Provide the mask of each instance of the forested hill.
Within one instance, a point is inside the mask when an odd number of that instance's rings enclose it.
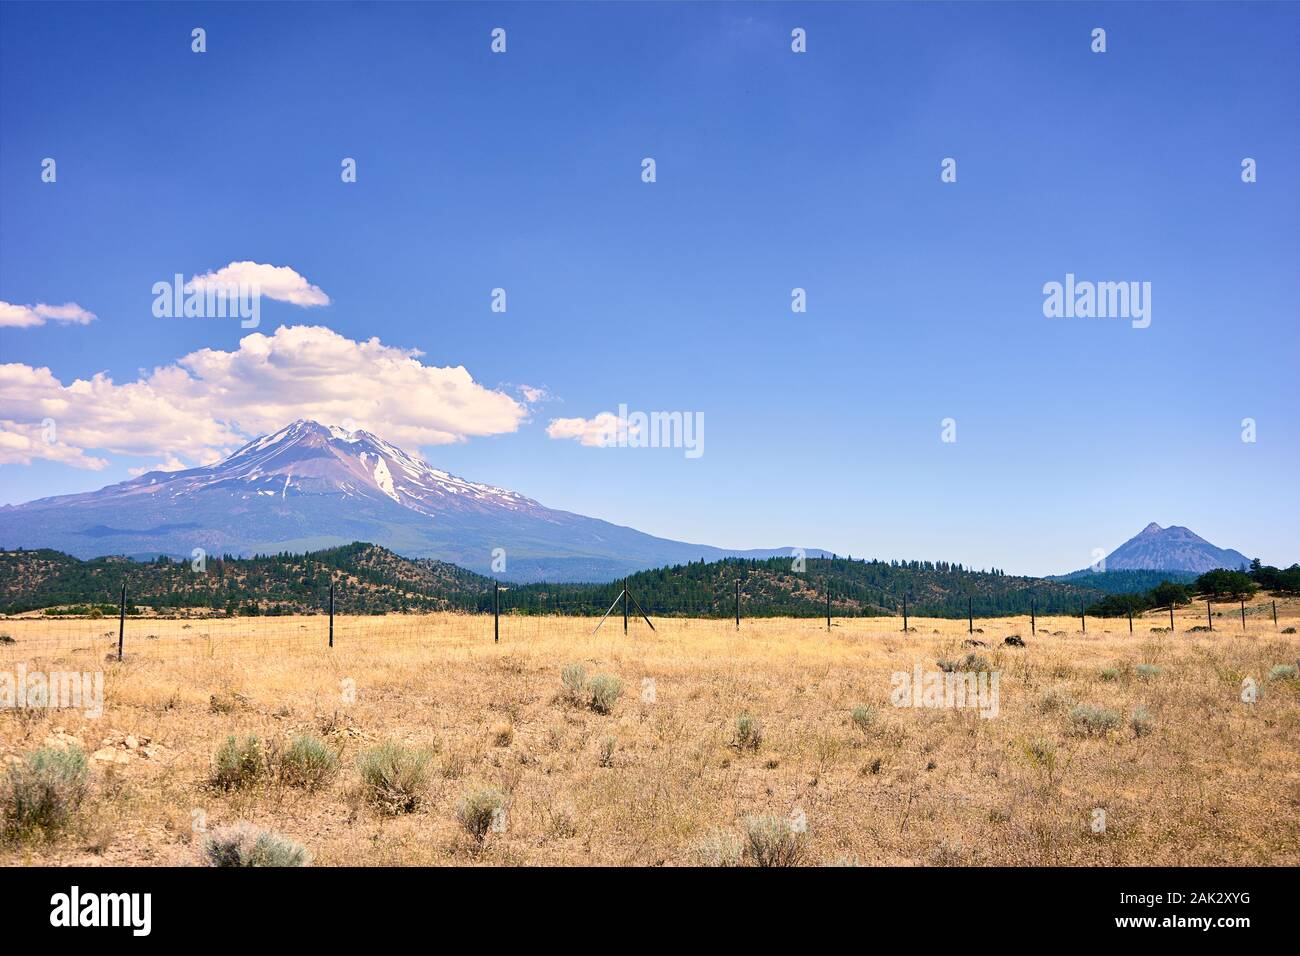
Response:
[[[50,550],[0,552],[0,613],[56,608],[75,613],[114,613],[122,584],[127,583],[129,606],[168,611],[207,609],[220,614],[277,614],[321,612],[328,607],[330,584],[335,586],[335,609],[340,613],[420,612],[438,610],[490,611],[494,581],[443,561],[407,559],[375,545],[356,543],[326,551],[236,559],[209,558],[201,568],[163,558],[143,563],[121,558],[78,559]],[[1074,613],[1104,597],[1104,589],[1073,582],[1009,576],[999,571],[973,571],[946,562],[807,558],[804,570],[795,570],[790,557],[690,563],[638,573],[626,579],[630,592],[649,615],[727,617],[734,614],[737,582],[743,616],[824,616],[829,590],[832,612],[839,617],[897,614],[906,598],[909,611],[917,615],[964,617],[970,600],[977,617],[1028,613],[1032,602],[1040,613]],[[605,584],[511,585],[500,594],[502,610],[515,613],[564,613],[590,615],[603,613],[621,590],[621,582]]]
[[[208,557],[201,567],[164,558],[142,563],[119,557],[82,560],[52,550],[0,551],[0,613],[12,613],[55,607],[115,614],[122,584],[126,583],[128,606],[160,610],[205,609],[224,614],[284,614],[322,611],[328,608],[331,582],[335,585],[335,609],[341,614],[483,609],[489,605],[493,581],[454,565],[427,559],[409,560],[377,546],[362,542],[323,551],[237,559]]]
[[[626,578],[629,591],[650,615],[728,616],[734,613],[737,581],[740,586],[741,613],[747,616],[820,616],[826,613],[828,589],[834,616],[867,616],[900,613],[905,596],[909,612],[928,616],[965,617],[969,601],[977,617],[1029,613],[1033,603],[1040,613],[1074,613],[1103,596],[1102,590],[1073,583],[1004,575],[1000,570],[972,571],[951,563],[924,561],[867,561],[844,558],[808,558],[802,571],[795,570],[789,557],[762,560],[728,559],[708,563],[700,562],[642,572]],[[596,594],[590,585],[529,585],[513,589],[504,600],[512,608],[545,612],[554,608],[571,608],[574,613],[585,613],[584,608],[606,598],[602,613],[620,588],[618,584],[601,586]]]

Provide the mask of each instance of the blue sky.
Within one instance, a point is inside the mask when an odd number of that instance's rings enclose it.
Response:
[[[114,384],[77,395],[54,417],[99,469],[10,450],[0,469],[0,503],[93,489],[170,458],[194,464],[200,415],[242,434],[271,401],[166,373],[146,392],[123,388],[196,352],[239,353],[248,331],[232,320],[154,318],[152,284],[245,261],[290,268],[330,298],[325,307],[264,300],[259,335],[301,325],[328,328],[345,344],[376,339],[432,368],[465,367],[476,403],[500,390],[520,404],[510,424],[419,450],[437,467],[659,535],[729,547],[817,546],[856,556],[935,558],[1038,574],[1081,568],[1152,522],[1186,525],[1215,543],[1286,565],[1298,559],[1297,313],[1300,8],[1289,4],[408,4],[10,5],[0,6],[0,299],[16,308],[75,303],[96,319],[0,328],[0,420],[15,435],[39,418],[29,381],[60,390],[102,372]],[[680,449],[594,448],[546,435],[553,418],[591,418],[619,407],[704,413],[705,454],[689,460]],[[1079,279],[1151,282],[1151,327],[1120,319],[1043,317],[1043,283]],[[420,434],[428,423],[399,390],[386,404],[388,437]],[[367,397],[390,386],[367,365],[348,382],[364,424],[373,424]],[[957,183],[939,182],[942,158],[957,159]],[[791,313],[791,288],[807,289],[808,312]],[[490,53],[492,28],[507,29],[507,53]],[[808,53],[790,52],[792,28],[806,28]],[[357,159],[357,183],[340,182],[342,158]],[[1258,161],[1258,182],[1241,182],[1242,157]],[[1107,52],[1090,52],[1092,28],[1107,29]],[[57,159],[57,183],[41,182],[42,158]],[[206,29],[208,52],[191,52],[191,29]],[[495,287],[508,290],[504,315],[488,308]],[[551,396],[528,404],[516,389],[526,383]],[[642,157],[656,159],[657,182],[641,182]],[[957,442],[940,441],[942,419],[956,419]],[[1256,420],[1257,442],[1242,442],[1242,418]]]

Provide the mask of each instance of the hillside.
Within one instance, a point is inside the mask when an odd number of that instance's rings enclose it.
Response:
[[[79,559],[48,550],[0,552],[0,612],[11,613],[59,607],[85,613],[93,606],[112,614],[125,579],[129,604],[163,611],[212,609],[223,614],[279,614],[323,611],[327,606],[330,580],[336,583],[336,609],[341,613],[410,612],[453,609],[486,611],[491,609],[493,580],[452,565],[428,559],[409,560],[375,545],[357,543],[311,554],[209,559],[205,572],[165,558],[142,563],[122,558]],[[731,559],[709,563],[697,562],[638,573],[627,578],[630,591],[649,614],[726,617],[734,613],[736,581],[741,581],[742,613],[748,616],[819,616],[825,614],[828,586],[834,615],[857,616],[898,613],[904,596],[916,614],[964,617],[969,595],[978,616],[1025,613],[1034,600],[1042,613],[1072,613],[1103,596],[1101,591],[1073,584],[968,570],[941,562],[893,562],[808,558],[806,572],[794,572],[788,557],[763,560]],[[533,584],[510,587],[502,593],[502,609],[519,613],[603,614],[620,590],[620,583],[603,584]]]
[[[1198,572],[1171,570],[1110,570],[1102,572],[1085,569],[1065,575],[1049,576],[1046,580],[1072,584],[1112,594],[1121,594],[1145,592],[1166,581],[1181,584],[1189,584],[1198,578]]]
[[[1077,613],[1082,605],[1099,599],[1101,591],[1071,583],[1007,576],[999,571],[973,571],[945,562],[915,561],[868,561],[845,558],[808,558],[805,572],[793,571],[790,558],[740,559],[693,563],[643,572],[627,577],[628,589],[650,615],[729,616],[735,613],[736,582],[740,582],[741,611],[746,616],[825,616],[828,587],[835,616],[865,616],[900,613],[905,595],[910,612],[926,616],[965,617],[969,600],[977,617],[1028,613],[1033,603],[1041,613]],[[590,605],[602,614],[618,591],[618,586],[529,585],[511,590],[508,606],[527,612],[587,613]]]
[[[102,613],[115,612],[123,581],[128,585],[128,604],[160,610],[211,609],[219,613],[276,614],[321,611],[328,607],[330,581],[335,581],[337,612],[356,614],[477,608],[491,591],[492,581],[456,566],[429,559],[410,561],[371,544],[355,544],[302,555],[282,555],[237,559],[208,559],[205,571],[195,572],[189,563],[160,559],[144,563],[118,557],[82,560],[54,551],[0,551],[0,613],[17,613],[46,607],[99,607]]]

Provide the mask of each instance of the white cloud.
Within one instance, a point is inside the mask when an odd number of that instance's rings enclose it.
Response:
[[[602,412],[589,419],[577,418],[558,418],[551,421],[547,428],[547,436],[553,439],[573,439],[587,447],[607,447],[613,445],[619,433],[620,425],[627,429],[627,423],[612,412]],[[636,433],[636,428],[629,429],[629,434]]]
[[[83,451],[57,442],[46,442],[44,435],[44,427],[39,423],[35,425],[0,419],[0,464],[16,464],[29,465],[36,459],[60,462],[79,468],[98,471],[109,465],[104,459],[86,455]]]
[[[0,327],[26,328],[44,325],[48,321],[84,325],[96,320],[96,316],[72,301],[57,307],[41,303],[34,305],[18,305],[0,300]]]
[[[517,385],[517,390],[523,397],[525,401],[530,404],[552,400],[554,397],[546,387],[536,387],[525,384]]]
[[[222,288],[232,285],[256,286],[261,295],[270,299],[287,302],[303,307],[330,305],[329,296],[317,286],[311,284],[291,267],[256,263],[251,261],[232,262],[218,270],[194,277],[187,283],[185,292],[203,290],[209,282]]]
[[[335,424],[346,420],[408,449],[463,441],[470,437],[513,432],[526,417],[527,408],[507,394],[478,385],[464,367],[437,367],[420,362],[421,352],[384,345],[376,338],[356,342],[322,326],[279,327],[272,336],[256,332],[243,338],[233,351],[201,349],[129,382],[118,384],[104,373],[64,384],[47,369],[18,364],[0,365],[0,426],[9,438],[0,445],[0,462],[29,463],[32,458],[46,458],[92,468],[87,450],[164,459],[167,463],[210,463],[251,439],[302,417]],[[53,445],[40,440],[38,422],[53,418],[59,441]]]

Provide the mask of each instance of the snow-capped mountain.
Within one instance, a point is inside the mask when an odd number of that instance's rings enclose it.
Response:
[[[741,552],[659,538],[601,520],[551,509],[518,493],[452,476],[373,434],[302,420],[250,442],[216,465],[171,472],[156,471],[92,492],[48,498],[0,509],[0,548],[53,548],[82,558],[110,554],[191,556],[197,547],[207,553],[240,555],[312,550],[358,541],[373,542],[410,557],[434,557],[490,574],[494,549],[504,548],[506,567],[499,577],[521,581],[605,580],[643,569],[694,560],[731,556],[762,557],[791,553],[789,548]]]
[[[380,500],[381,496],[419,513],[434,516],[450,506],[464,510],[545,510],[536,502],[504,489],[466,481],[439,469],[364,430],[349,432],[338,426],[329,426],[301,419],[279,431],[250,442],[218,465],[178,472],[152,472],[117,487],[129,493],[165,494],[174,498],[212,487],[223,487],[243,496],[271,496],[285,500],[291,495],[339,494],[345,498]]]

